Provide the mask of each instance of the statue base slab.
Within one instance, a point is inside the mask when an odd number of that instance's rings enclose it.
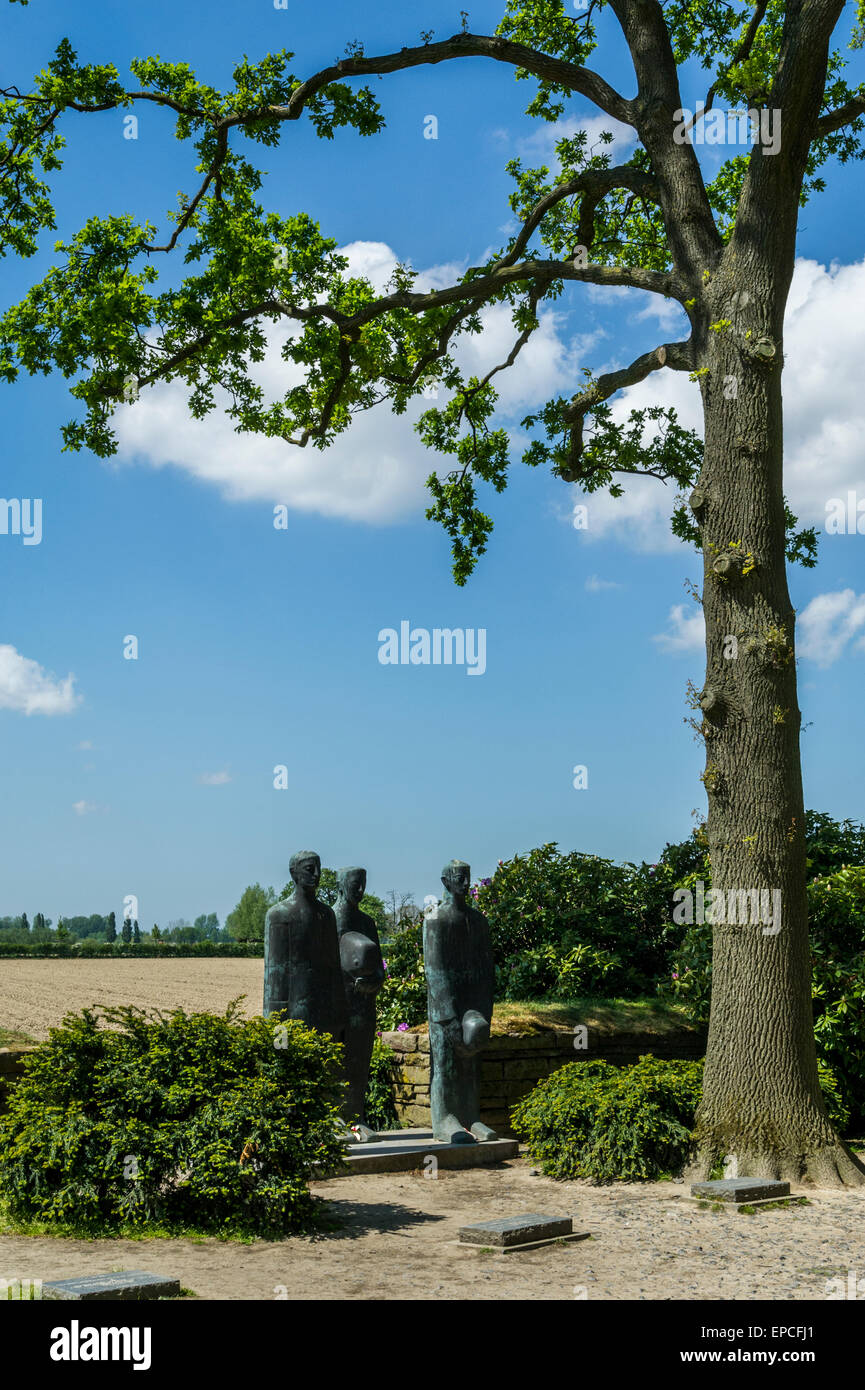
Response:
[[[379,1132],[374,1141],[358,1145],[352,1145],[347,1155],[348,1175],[379,1172],[388,1173],[429,1168],[429,1158],[433,1158],[438,1167],[451,1169],[493,1165],[517,1157],[520,1145],[516,1139],[501,1139],[463,1144],[450,1144],[435,1140],[430,1129],[404,1129]]]

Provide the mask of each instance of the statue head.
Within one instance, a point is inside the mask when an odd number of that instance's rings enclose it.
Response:
[[[448,862],[443,868],[441,877],[445,889],[458,901],[464,901],[469,889],[471,880],[471,873],[470,864],[455,859]]]
[[[313,891],[317,890],[321,875],[321,863],[320,856],[315,852],[306,850],[298,852],[292,855],[289,864],[289,871],[292,879],[297,886],[307,888]]]
[[[352,905],[358,905],[366,892],[367,872],[363,867],[352,866],[340,869],[337,875],[337,881],[340,894]]]

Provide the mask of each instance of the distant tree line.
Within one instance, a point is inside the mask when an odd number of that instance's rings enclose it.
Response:
[[[226,918],[226,938],[244,942],[263,940],[266,914],[270,906],[291,896],[295,886],[290,880],[278,894],[270,887],[265,888],[258,883],[248,886],[244,891],[236,907]],[[374,894],[366,893],[360,903],[360,909],[373,918],[383,941],[417,920],[423,914],[410,895],[390,891],[385,902]],[[323,866],[317,897],[332,907],[338,897],[338,881],[337,870]]]
[[[52,920],[41,913],[35,914],[31,923],[26,912],[16,916],[0,917],[0,945],[40,945],[63,942],[87,941],[110,944],[119,940],[128,945],[162,941],[175,944],[226,943],[234,939],[228,931],[221,927],[216,913],[200,914],[192,924],[184,919],[173,919],[163,930],[155,923],[150,933],[142,932],[136,919],[125,916],[118,931],[116,913],[112,911],[106,915],[66,916],[59,917],[56,928],[52,930]]]

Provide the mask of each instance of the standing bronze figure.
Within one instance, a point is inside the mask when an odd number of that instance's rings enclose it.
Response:
[[[358,906],[366,891],[367,875],[364,868],[350,867],[338,871],[339,894],[335,907],[347,1016],[345,1041],[348,1088],[345,1113],[348,1118],[360,1122],[362,1138],[370,1137],[365,1102],[371,1056],[376,1028],[376,996],[385,980],[385,970],[376,922]]]
[[[431,1061],[431,1107],[434,1138],[448,1143],[468,1143],[498,1138],[495,1132],[480,1120],[479,1054],[489,1040],[493,1005],[494,970],[488,921],[468,900],[471,873],[469,864],[452,859],[442,871],[444,897],[435,910],[424,919],[423,946],[427,984]]]

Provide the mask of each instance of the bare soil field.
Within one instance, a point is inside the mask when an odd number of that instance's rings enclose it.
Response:
[[[247,995],[241,1009],[249,1017],[261,1011],[263,983],[263,960],[259,958],[206,958],[150,959],[88,960],[0,960],[0,1030],[25,1034],[38,1041],[47,1040],[49,1027],[59,1025],[64,1014],[94,1005],[112,1006],[133,1004],[142,1008],[170,1010],[181,1006],[188,1011],[221,1012],[236,996]]]
[[[811,1205],[744,1213],[703,1211],[690,1203],[682,1183],[624,1184],[601,1188],[534,1177],[524,1159],[491,1169],[440,1171],[435,1180],[411,1173],[347,1176],[313,1184],[313,1191],[331,1201],[343,1224],[340,1230],[320,1237],[245,1244],[215,1240],[71,1240],[0,1235],[0,1275],[9,1278],[50,1279],[122,1269],[141,1269],[179,1278],[183,1287],[208,1300],[676,1300],[827,1300],[837,1278],[846,1290],[849,1271],[865,1272],[865,1227],[861,1192],[807,1192]],[[575,1229],[591,1238],[505,1254],[456,1245],[460,1225],[530,1212],[573,1216]]]

